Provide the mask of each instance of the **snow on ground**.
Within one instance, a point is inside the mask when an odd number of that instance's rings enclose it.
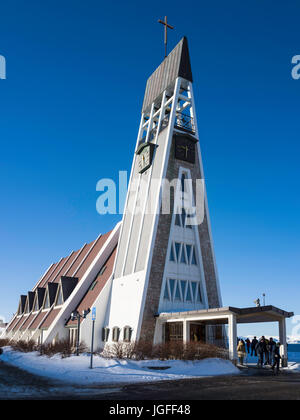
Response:
[[[52,379],[75,384],[106,384],[121,383],[144,382],[163,380],[171,380],[195,377],[200,377],[224,375],[235,375],[239,374],[239,370],[229,361],[218,359],[207,359],[202,361],[188,362],[172,360],[168,361],[151,360],[143,361],[105,359],[99,356],[94,356],[94,370],[89,369],[90,359],[88,355],[73,356],[69,358],[62,359],[59,355],[49,358],[45,356],[41,356],[37,353],[23,353],[12,351],[9,347],[5,347],[1,360],[31,373]],[[158,370],[148,369],[153,367],[158,368],[169,368],[165,370]]]

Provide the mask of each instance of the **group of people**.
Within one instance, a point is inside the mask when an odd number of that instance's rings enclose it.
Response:
[[[246,355],[251,353],[251,357],[252,356],[258,357],[258,366],[261,367],[268,365],[272,367],[272,369],[278,373],[280,368],[280,362],[281,358],[280,353],[280,343],[274,341],[273,338],[267,339],[263,336],[258,341],[256,336],[251,342],[248,337],[245,341],[242,339],[238,339],[238,345],[237,350],[240,364],[243,365]]]

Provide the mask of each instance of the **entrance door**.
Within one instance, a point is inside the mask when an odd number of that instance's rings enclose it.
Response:
[[[190,327],[190,341],[199,342],[197,341],[206,342],[206,329],[204,324],[192,324],[191,322]]]
[[[166,323],[165,326],[165,340],[166,342],[179,341],[183,341],[183,323],[181,322],[175,322],[173,323]]]

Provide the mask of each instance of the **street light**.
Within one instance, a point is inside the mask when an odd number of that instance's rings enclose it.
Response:
[[[81,319],[85,319],[90,312],[92,310],[88,309],[87,310],[83,310],[81,315],[76,309],[75,311],[71,313],[71,319],[72,321],[76,321],[77,319],[77,336],[76,351],[76,355],[79,356],[80,337],[80,327]]]

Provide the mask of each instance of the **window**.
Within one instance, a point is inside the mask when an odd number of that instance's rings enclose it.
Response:
[[[183,264],[194,265],[198,265],[195,246],[190,244],[182,244],[178,242],[175,242],[171,244],[169,261],[170,260],[171,262],[175,262]]]
[[[175,301],[180,301],[182,300],[181,296],[180,283],[181,282],[177,281],[176,284],[175,299],[174,297]]]
[[[89,290],[89,291],[93,291],[96,286],[98,282],[96,279],[92,284]]]
[[[192,259],[191,264],[193,265],[197,265],[197,261],[196,256],[195,247],[193,247]]]
[[[179,216],[178,211],[175,218],[175,225],[181,227],[181,223],[180,214]]]
[[[192,293],[193,295],[193,299],[195,302],[196,298],[197,284],[196,282],[191,282]]]
[[[196,299],[196,302],[203,302],[201,288],[200,282],[198,285],[197,291],[198,291]]]
[[[183,244],[182,249],[181,258],[180,262],[183,264],[187,264],[185,253],[185,247]]]
[[[118,327],[114,327],[113,330],[112,340],[115,342],[118,342],[119,340],[120,332],[120,328]]]
[[[182,292],[183,300],[185,300],[186,288],[187,288],[188,282],[183,280],[180,281],[181,285],[181,288]]]
[[[179,257],[181,246],[181,244],[176,242],[175,243],[176,258],[178,262],[179,261]]]
[[[110,330],[108,327],[106,327],[102,329],[102,341],[104,342],[108,342]]]
[[[188,302],[192,302],[192,296],[190,288],[190,284],[189,282],[187,286],[186,301]]]
[[[63,305],[63,298],[61,285],[58,290],[57,298],[56,301],[56,305],[54,306],[59,306]]]
[[[182,208],[182,212],[181,216],[182,220],[182,227],[185,227],[186,221],[186,212],[184,208]]]
[[[36,294],[35,302],[33,310],[33,312],[37,312],[39,310],[38,297]]]
[[[175,285],[175,281],[174,279],[170,279],[169,281],[170,289],[171,296],[171,300],[173,300],[174,292]]]
[[[107,266],[105,266],[107,265],[103,266],[99,273],[99,276],[102,276],[106,270]]]
[[[174,251],[173,244],[171,244],[170,259],[171,262],[175,262],[175,256]]]
[[[128,326],[126,326],[125,328],[124,326],[123,337],[123,341],[126,342],[130,342],[131,340],[132,332],[132,328]]]
[[[69,330],[69,341],[71,346],[74,347],[76,346],[77,340],[77,329],[72,328],[72,329]]]
[[[185,185],[186,175],[183,173],[181,177],[181,191],[184,192],[185,192]]]
[[[49,309],[50,307],[50,305],[49,292],[47,291],[45,299],[44,308],[45,309]]]
[[[186,250],[188,263],[189,263],[191,258],[192,246],[190,245],[186,245]]]
[[[169,301],[170,299],[169,293],[168,282],[166,282],[164,294],[164,299]]]

